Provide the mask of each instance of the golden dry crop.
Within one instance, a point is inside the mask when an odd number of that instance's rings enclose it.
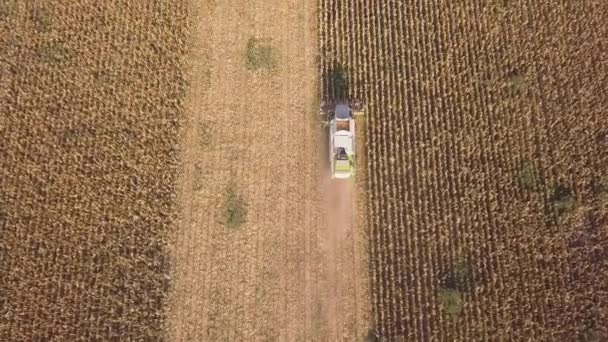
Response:
[[[176,153],[179,122],[182,118],[185,84],[181,66],[188,27],[186,3],[179,1],[24,1],[11,0],[0,3],[0,275],[0,341],[119,339],[155,339],[161,336],[164,319],[162,305],[166,295],[168,262],[165,240],[175,214]]]
[[[324,94],[337,94],[341,88],[368,105],[368,157],[373,303],[377,334],[391,340],[423,341],[434,340],[485,340],[586,341],[608,339],[608,212],[607,203],[608,137],[607,54],[608,27],[604,22],[608,12],[608,2],[601,0],[578,2],[531,1],[347,1],[325,0],[320,2],[321,59]],[[347,80],[336,85],[336,72]]]
[[[608,170],[607,25],[607,1],[425,1],[323,0],[319,2],[322,94],[361,99],[368,105],[366,173],[370,219],[372,296],[376,334],[389,340],[496,340],[587,341],[608,339]],[[166,330],[164,305],[169,284],[168,237],[176,215],[177,149],[186,89],[184,59],[189,29],[189,3],[180,1],[8,0],[0,2],[0,312],[0,340],[160,340]],[[289,203],[303,203],[315,183],[308,178],[285,199],[274,194],[276,171],[264,164],[285,149],[313,159],[309,113],[289,106],[309,69],[292,57],[292,64],[278,73],[284,83],[277,112],[299,112],[302,118],[259,116],[253,128],[238,127],[270,152],[250,163],[260,174],[248,185],[266,196],[250,196],[254,240],[242,236],[238,246],[223,235],[188,234],[195,237],[183,255],[211,246],[223,247],[197,255],[202,266],[191,272],[185,257],[183,288],[200,291],[194,301],[185,290],[181,299],[185,312],[175,329],[186,328],[183,336],[297,336],[309,321],[327,324],[312,308],[322,301],[319,270],[310,255],[317,245],[314,203],[286,215]],[[227,32],[234,27],[245,30],[246,7],[223,3],[213,22],[230,22],[210,37],[219,53],[230,50],[222,32],[246,39],[251,32]],[[287,15],[268,32],[287,34],[281,44],[287,57],[309,54],[301,33],[309,27]],[[244,88],[251,79],[219,64],[213,68],[214,84],[227,79]],[[281,180],[310,165],[305,158],[282,161]],[[336,331],[358,330],[358,314],[330,320]],[[306,130],[309,137],[274,150],[273,140],[288,141],[288,132]],[[357,295],[353,271],[348,274],[347,309]],[[225,272],[222,267],[247,263],[249,272]],[[237,59],[215,54],[214,63],[234,64]],[[252,12],[256,20],[275,20],[275,14]],[[303,336],[331,336],[318,326]],[[282,3],[279,13],[292,13],[295,3]],[[199,289],[189,283],[216,276]],[[249,258],[254,246],[262,246],[259,259]],[[251,94],[279,98],[258,88]],[[215,103],[224,103],[224,93],[215,92]],[[231,112],[218,110],[217,118],[226,118]],[[239,14],[227,21],[222,17],[226,12]],[[243,307],[261,310],[245,316]],[[268,214],[279,206],[284,216]],[[258,103],[258,113],[272,112]]]

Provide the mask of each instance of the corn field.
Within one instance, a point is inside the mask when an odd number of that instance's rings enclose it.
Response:
[[[154,340],[161,339],[164,319],[163,305],[169,283],[166,241],[174,216],[175,179],[177,167],[176,150],[185,84],[180,61],[186,49],[187,6],[178,1],[127,1],[118,3],[105,1],[9,1],[0,2],[0,273],[0,341]]]
[[[471,340],[593,341],[608,339],[608,100],[608,26],[603,22],[608,15],[608,2],[597,0],[579,2],[531,1],[424,1],[321,0],[319,4],[321,93],[327,98],[343,93],[367,104],[367,163],[372,292],[376,335],[392,341]]]

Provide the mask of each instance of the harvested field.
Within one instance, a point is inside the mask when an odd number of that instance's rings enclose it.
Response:
[[[186,46],[188,8],[180,1],[128,1],[118,2],[79,0],[52,1],[8,1],[0,2],[0,275],[0,341],[155,340],[163,336],[164,316],[163,305],[168,289],[169,260],[165,241],[175,217],[175,190],[177,163],[178,124],[183,117],[184,79],[180,62]]]
[[[322,138],[328,133],[321,130],[318,105],[316,13],[315,2],[308,0],[275,0],[267,1],[228,0],[212,2],[197,2],[199,15],[195,19],[196,32],[193,36],[189,75],[192,87],[188,90],[188,116],[182,150],[183,170],[178,198],[181,207],[179,230],[172,249],[175,261],[169,315],[169,334],[173,341],[361,341],[369,328],[369,303],[367,287],[366,237],[363,233],[365,219],[351,214],[365,215],[365,207],[357,187],[348,183],[343,187],[329,181]]]
[[[321,73],[325,83],[320,87],[325,94],[337,93],[332,75],[342,67],[349,83],[345,87],[350,96],[364,101],[368,107],[368,158],[372,296],[377,334],[387,340],[427,341],[432,340],[486,340],[585,341],[608,339],[608,177],[608,96],[607,14],[608,3],[601,0],[579,2],[529,1],[382,1],[362,0],[352,1],[322,0],[320,4]]]

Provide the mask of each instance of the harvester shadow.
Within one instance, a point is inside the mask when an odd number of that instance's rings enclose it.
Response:
[[[347,68],[343,65],[334,61],[326,71],[323,81],[324,83],[324,94],[323,98],[326,103],[334,103],[340,101],[345,101],[348,97],[349,92],[348,73]]]

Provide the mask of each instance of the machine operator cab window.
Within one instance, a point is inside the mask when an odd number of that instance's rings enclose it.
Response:
[[[335,164],[335,176],[339,178],[348,178],[352,170],[353,164],[353,160],[348,154],[344,147],[336,147]]]
[[[337,150],[336,155],[336,159],[339,160],[347,161],[348,160],[348,156],[346,151],[345,148],[341,147],[338,147]]]

